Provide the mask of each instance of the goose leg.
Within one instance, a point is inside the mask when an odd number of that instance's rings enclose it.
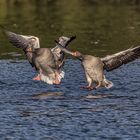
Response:
[[[95,88],[96,88],[96,89],[100,87],[101,87],[101,82],[102,84],[101,80]]]
[[[94,90],[95,88],[95,90],[97,89],[93,86],[82,86],[81,89]]]
[[[41,76],[42,70],[40,68],[39,73],[39,74],[33,78],[33,80],[38,81],[42,80],[41,79],[40,74]]]
[[[58,85],[62,82],[59,80],[59,73],[57,72],[55,72],[55,80],[54,84]]]
[[[92,85],[92,80],[86,71],[85,73],[88,84],[87,86],[83,86],[80,88],[90,90],[97,89],[93,86]]]
[[[41,80],[40,75],[39,73],[37,76],[33,78],[33,80],[40,81]]]

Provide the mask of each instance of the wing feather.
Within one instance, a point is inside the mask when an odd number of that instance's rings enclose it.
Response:
[[[26,49],[27,47],[40,48],[39,40],[40,39],[34,36],[27,36],[18,34],[8,31],[6,31],[6,35],[8,36],[9,40],[9,42],[18,48]]]
[[[40,48],[39,38],[34,36],[27,36],[14,33],[9,31],[5,31],[5,32],[9,39],[9,42],[13,45],[18,48],[22,48],[25,54],[27,59],[33,68],[35,66],[33,62],[33,54],[32,52],[28,52],[26,49],[30,47],[33,49]]]
[[[137,47],[126,49],[128,50],[122,51],[121,52],[111,55],[107,56],[103,58],[101,58],[101,60],[104,64],[104,70],[109,71],[111,71],[123,65],[124,64],[126,64],[140,57],[140,46],[137,46]]]
[[[63,67],[65,59],[65,53],[64,52],[66,51],[61,51],[63,50],[59,48],[61,47],[57,44],[54,48],[51,49],[52,53],[53,53],[58,67],[61,68]],[[58,43],[62,45],[62,48],[67,48],[67,47],[71,41],[75,39],[76,37],[77,36],[73,36],[69,38],[65,37],[61,36],[63,37],[59,37],[62,38],[66,41],[62,41],[62,39],[60,42],[60,39]]]

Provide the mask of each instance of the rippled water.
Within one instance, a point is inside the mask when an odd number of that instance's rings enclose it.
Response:
[[[140,70],[140,60],[135,61],[106,74],[107,78],[114,83],[114,87],[108,90],[103,88],[93,91],[80,90],[80,86],[86,85],[84,73],[78,60],[67,59],[64,68],[66,74],[60,86],[56,86],[48,85],[42,82],[33,81],[32,79],[36,74],[29,64],[24,58],[23,52],[10,45],[0,29],[0,140],[74,140],[140,140],[140,95]],[[98,56],[102,56],[116,52],[140,44],[140,14],[139,7],[140,7],[138,0],[125,0],[125,2],[113,0],[108,3],[94,0],[73,0],[69,1],[63,0],[21,0],[0,0],[0,25],[4,25],[7,29],[17,33],[34,35],[40,38],[41,47],[55,47],[54,40],[55,39],[62,35],[66,36],[77,35],[77,39],[71,44],[70,49],[73,50],[78,50],[83,53]]]
[[[140,77],[139,70],[140,61],[136,61],[110,73],[106,73],[108,78],[114,82],[114,87],[109,90],[103,88],[95,91],[90,91],[82,90],[78,87],[85,84],[84,74],[80,65],[79,61],[68,59],[64,68],[66,74],[61,86],[51,86],[41,82],[36,82],[32,80],[33,76],[36,74],[29,64],[23,60],[18,61],[8,60],[1,60],[0,63],[0,111],[0,137],[4,139],[34,139],[51,140],[62,139],[66,140],[73,139],[79,140],[108,139],[136,139],[136,140],[140,138],[140,110],[139,106],[140,102],[139,89],[140,91],[139,81]]]

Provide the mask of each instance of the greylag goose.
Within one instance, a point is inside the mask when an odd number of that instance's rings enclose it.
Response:
[[[85,72],[86,78],[88,85],[83,87],[81,87],[89,90],[96,89],[100,87],[112,88],[113,84],[111,81],[107,80],[104,74],[104,71],[106,71],[108,72],[118,68],[124,64],[126,64],[140,57],[140,46],[134,47],[135,48],[130,48],[126,50],[110,55],[107,56],[102,58],[96,57],[90,55],[86,55],[79,53],[81,52],[75,51],[77,52],[72,52],[64,48],[63,47],[60,43],[56,41],[59,46],[61,49],[63,51],[74,56],[82,62],[82,66],[83,66]]]
[[[65,54],[59,49],[57,45],[53,48],[40,48],[39,38],[34,36],[30,36],[17,34],[9,31],[5,31],[5,32],[9,39],[10,44],[11,43],[18,48],[22,48],[29,62],[37,71],[39,74],[32,80],[41,80],[49,84],[59,84],[61,83],[61,79],[64,78],[64,72],[62,71],[62,67],[64,63]],[[74,39],[76,38],[74,37],[69,37],[71,38],[61,36],[59,39],[59,43],[65,47]]]

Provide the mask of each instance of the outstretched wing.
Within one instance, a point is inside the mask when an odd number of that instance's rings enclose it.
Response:
[[[34,66],[33,62],[32,60],[33,56],[32,52],[28,52],[27,49],[31,47],[32,50],[38,48],[40,48],[39,39],[38,37],[32,36],[27,36],[14,33],[9,31],[5,31],[5,32],[9,39],[9,42],[14,45],[14,46],[18,48],[22,48],[29,62],[32,66],[33,68]]]
[[[56,47],[52,48],[51,50],[54,55],[56,62],[59,68],[60,68],[64,65],[65,55],[65,54],[62,50],[61,48],[60,50],[60,48],[57,43]],[[67,47],[71,41],[75,39],[76,37],[77,36],[73,36],[69,38],[67,37],[62,36],[62,37],[59,38],[59,44],[61,44],[64,48],[68,48]]]
[[[62,51],[68,54],[72,55],[74,53],[70,51],[64,47],[56,40],[54,41],[58,44],[57,45],[61,51]]]
[[[60,36],[60,40],[57,42],[60,44],[65,48],[67,48],[67,47],[71,41],[75,39],[76,37],[77,36],[73,36],[69,38],[67,37],[62,36],[61,38]],[[52,47],[52,52],[55,53],[60,54],[61,50],[57,44],[53,49]]]
[[[40,48],[39,40],[40,39],[34,36],[27,36],[14,33],[9,31],[5,31],[5,32],[9,39],[9,42],[18,48],[27,49],[25,48],[31,47],[36,48]]]
[[[126,49],[128,50],[122,51],[121,52],[111,55],[107,56],[103,58],[101,58],[101,60],[104,64],[104,70],[109,71],[111,71],[119,67],[124,64],[128,63],[140,57],[140,46],[137,46],[137,47]]]

